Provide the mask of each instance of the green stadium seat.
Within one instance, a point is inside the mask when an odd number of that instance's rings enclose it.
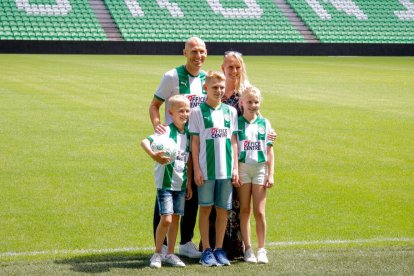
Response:
[[[298,15],[321,42],[338,42],[345,43],[349,42],[366,43],[402,43],[414,37],[414,21],[404,21],[395,16],[394,11],[404,10],[406,8],[397,1],[381,0],[356,0],[352,1],[368,16],[367,20],[360,20],[355,16],[347,15],[345,12],[336,10],[332,4],[320,1],[321,4],[332,17],[330,20],[321,19],[309,5],[295,0],[287,0]],[[404,28],[403,32],[398,31],[402,28]]]
[[[15,39],[42,40],[66,40],[84,38],[87,31],[92,28],[99,31],[94,31],[90,39],[106,39],[106,36],[95,15],[91,8],[88,0],[69,0],[72,8],[70,13],[66,15],[52,15],[51,9],[40,5],[37,9],[51,15],[42,15],[30,14],[30,10],[27,11],[18,9],[15,0],[2,0],[0,3],[0,13],[1,17],[0,30],[0,37],[10,37],[9,33],[6,33],[2,27],[12,27],[16,26],[20,27],[11,29],[12,35]],[[49,32],[55,28],[66,27],[80,27],[78,28],[71,28],[70,31],[63,34],[60,32]]]
[[[191,35],[197,35],[208,41],[247,42],[305,42],[303,37],[277,7],[274,0],[255,0],[264,13],[258,18],[249,18],[243,17],[238,13],[233,13],[231,18],[226,17],[222,14],[214,12],[207,1],[179,0],[173,1],[180,7],[184,17],[172,17],[167,9],[158,7],[157,1],[136,1],[142,9],[144,16],[133,16],[127,5],[128,1],[116,0],[102,0],[110,12],[119,31],[126,41],[182,41]],[[347,5],[355,10],[360,9],[368,18],[360,19],[353,15],[347,15],[344,11],[338,10],[328,1],[317,1],[329,13],[331,19],[322,19],[310,6],[309,1],[286,0],[300,18],[311,31],[321,42],[358,43],[414,43],[414,20],[400,19],[394,12],[402,12],[406,10],[400,1],[378,0],[353,0],[352,3],[357,6]],[[23,10],[19,10],[16,5],[16,0],[1,0],[0,5],[0,39],[76,40],[108,40],[91,7],[89,0],[70,0],[72,11],[65,16],[43,15],[30,15]],[[244,6],[243,1],[227,1],[218,1],[228,9]],[[30,0],[30,3],[52,2],[56,0]],[[44,8],[45,13],[50,13],[50,9]]]
[[[244,18],[234,14],[234,18],[226,18],[221,14],[215,13],[206,1],[198,2],[186,0],[175,1],[184,13],[184,17],[172,17],[165,9],[161,9],[155,1],[140,1],[139,4],[144,13],[144,17],[134,17],[128,9],[124,1],[104,0],[124,39],[128,41],[182,41],[191,35],[197,35],[208,41],[227,41],[240,42],[244,41],[253,42],[281,42],[282,39],[292,42],[304,40],[298,31],[290,24],[288,20],[277,8],[274,4],[273,0],[265,0],[257,1],[261,7],[265,11],[260,19]],[[265,36],[256,36],[246,39],[245,31],[253,31],[260,28],[265,28],[270,32]],[[279,29],[288,31],[286,36],[281,39],[275,30],[281,30]],[[139,32],[140,36],[131,36],[132,30]],[[165,32],[157,32],[157,30],[165,30]]]

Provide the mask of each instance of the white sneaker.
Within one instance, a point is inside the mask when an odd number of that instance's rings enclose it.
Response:
[[[185,267],[185,265],[179,258],[179,257],[174,254],[170,254],[165,256],[164,262],[165,262],[175,267]]]
[[[259,248],[257,254],[257,262],[263,264],[267,264],[269,262],[267,256],[267,251],[263,248]]]
[[[257,263],[257,259],[253,252],[252,248],[249,248],[249,249],[245,251],[244,256],[244,261],[246,262],[253,263]]]
[[[182,245],[180,243],[179,248],[179,255],[188,257],[189,258],[194,258],[198,259],[201,258],[202,252],[198,251],[197,247],[196,246],[193,242],[190,241]]]
[[[154,253],[150,260],[150,267],[153,268],[161,268],[162,264],[162,254],[158,253]]]

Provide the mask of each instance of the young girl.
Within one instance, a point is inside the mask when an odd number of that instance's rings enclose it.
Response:
[[[268,139],[268,133],[272,130],[269,121],[261,116],[259,111],[261,100],[261,94],[258,88],[250,86],[245,89],[241,95],[239,102],[243,114],[238,118],[238,124],[239,128],[238,139],[239,179],[241,185],[238,189],[240,204],[240,219],[242,236],[245,248],[244,260],[247,262],[257,263],[268,263],[267,253],[265,249],[266,225],[265,213],[266,195],[267,188],[271,188],[274,183],[274,165],[273,142]],[[256,222],[256,232],[258,244],[257,259],[252,249],[250,239],[250,225],[251,201],[253,201],[253,211]]]

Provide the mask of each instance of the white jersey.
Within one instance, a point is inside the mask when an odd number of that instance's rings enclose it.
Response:
[[[184,132],[182,133],[176,128],[174,124],[170,124],[167,128],[167,131],[163,135],[173,139],[177,144],[178,148],[176,157],[173,163],[166,165],[162,165],[156,162],[155,163],[155,173],[154,173],[156,188],[159,189],[177,191],[185,190],[187,182],[187,161],[188,161],[190,145],[189,144],[190,139],[189,138],[188,128],[186,127]],[[154,140],[154,136],[161,134],[154,134],[146,138],[152,143]]]
[[[239,162],[250,164],[255,164],[262,163],[267,161],[267,145],[273,145],[272,141],[268,140],[268,133],[270,132],[271,128],[270,122],[266,119],[260,116],[257,117],[253,122],[249,123],[243,116],[239,116],[238,121],[239,132],[238,133],[238,158]]]
[[[225,104],[221,104],[216,110],[206,104],[205,102],[191,111],[189,122],[189,129],[190,135],[198,135],[200,140],[199,161],[204,180],[231,179],[233,167],[233,152],[231,144],[231,139],[233,134],[237,134],[237,113],[236,109]]]
[[[154,95],[156,98],[166,103],[165,108],[165,122],[168,124],[172,123],[172,119],[168,111],[170,107],[168,101],[169,98],[174,95],[181,94],[185,96],[189,99],[190,103],[190,108],[193,108],[199,105],[206,100],[206,92],[203,88],[204,83],[206,74],[202,71],[196,76],[192,76],[186,69],[184,65],[182,65],[165,73],[158,88],[157,89]]]

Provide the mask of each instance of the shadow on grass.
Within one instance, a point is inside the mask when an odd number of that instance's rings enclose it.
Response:
[[[73,257],[55,261],[55,264],[66,265],[70,265],[72,271],[91,274],[109,272],[115,269],[133,269],[137,270],[141,269],[149,269],[149,260],[153,254],[145,254],[125,252],[118,252],[116,253],[95,254],[89,255],[85,255]],[[187,266],[192,265],[198,264],[198,260],[185,258],[181,258],[186,264]]]

